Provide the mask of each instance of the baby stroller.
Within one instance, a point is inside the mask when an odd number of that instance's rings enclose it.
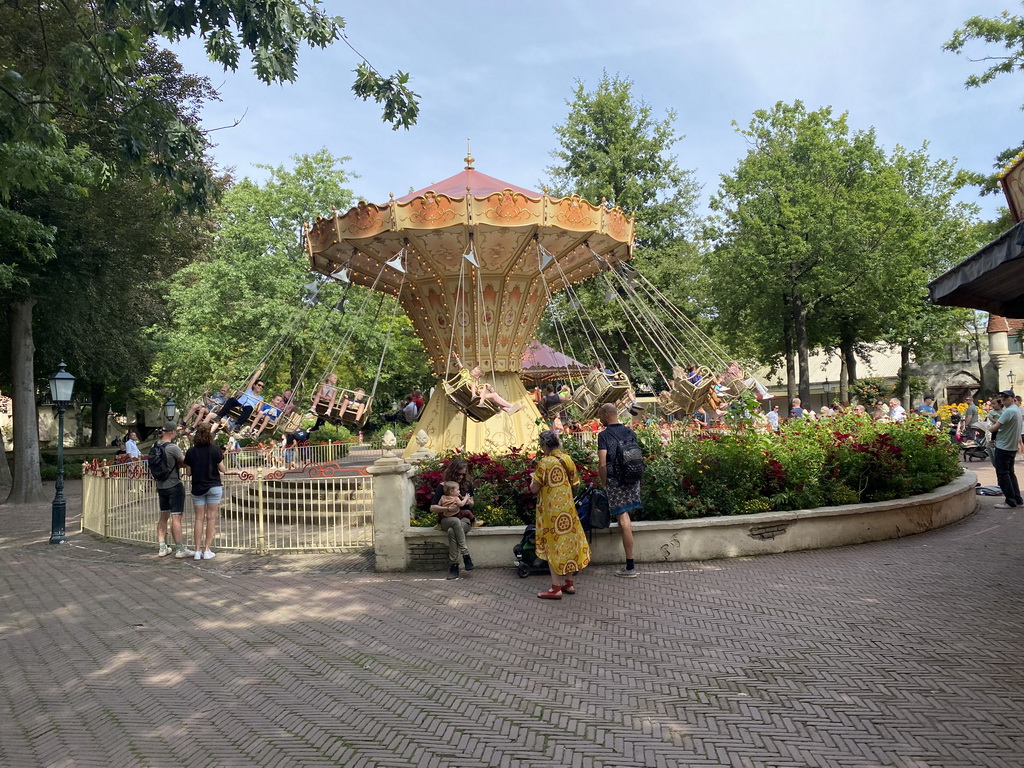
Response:
[[[591,485],[583,489],[574,499],[577,513],[589,542],[593,528],[607,528],[609,524],[609,508],[605,492]],[[527,524],[523,537],[513,548],[516,561],[516,572],[518,577],[525,578],[532,573],[548,573],[547,562],[536,555],[536,527],[532,524]],[[521,519],[526,518],[521,507],[518,511]]]
[[[976,460],[988,460],[990,455],[986,442],[985,431],[971,427],[968,431],[968,435],[961,445],[963,460],[969,462]]]

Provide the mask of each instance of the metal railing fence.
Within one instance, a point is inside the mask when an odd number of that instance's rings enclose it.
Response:
[[[293,468],[257,465],[230,470],[223,478],[224,496],[220,509],[215,548],[264,554],[274,552],[332,552],[373,547],[372,476],[347,473],[335,462],[300,464]],[[155,484],[144,460],[119,464],[87,466],[85,472],[88,489],[83,494],[82,529],[122,541],[156,545],[156,525],[160,512]],[[191,544],[194,518],[189,477],[182,477],[185,488],[185,506],[182,523],[184,541]]]

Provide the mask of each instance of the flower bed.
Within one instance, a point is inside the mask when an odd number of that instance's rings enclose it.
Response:
[[[936,432],[929,420],[912,416],[904,423],[875,422],[855,415],[817,421],[795,420],[784,423],[780,434],[767,434],[742,428],[722,434],[690,434],[663,444],[661,432],[653,427],[636,430],[646,457],[646,470],[642,484],[642,509],[637,520],[664,520],[747,514],[897,499],[928,492],[951,481],[961,473],[956,446],[942,433]],[[518,525],[532,521],[535,500],[528,490],[536,455],[515,450],[504,456],[464,455],[471,465],[477,489],[475,514],[487,525]],[[437,522],[426,510],[432,493],[452,453],[424,463],[416,480],[416,505],[414,525],[432,526]],[[564,445],[580,470],[584,484],[597,476],[596,452],[567,437]]]

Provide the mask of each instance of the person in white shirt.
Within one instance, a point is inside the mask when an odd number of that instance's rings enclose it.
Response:
[[[140,457],[140,450],[137,444],[138,437],[136,432],[132,429],[128,434],[125,444],[125,452],[129,455],[132,460],[138,460]]]
[[[889,412],[889,420],[893,422],[901,422],[905,420],[907,415],[905,410],[897,398],[892,398],[889,403],[890,407]]]

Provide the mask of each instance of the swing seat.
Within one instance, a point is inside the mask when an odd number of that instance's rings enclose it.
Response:
[[[246,427],[253,426],[260,412],[261,404],[253,408],[249,418],[244,425],[237,422],[242,415],[243,406],[234,406],[225,413],[225,417],[236,423],[236,428],[240,430]],[[235,399],[242,396],[244,392],[239,392],[234,395]]]
[[[666,415],[674,415],[683,411],[683,408],[674,400],[671,392],[663,392],[658,395],[657,403],[658,411]]]
[[[456,407],[463,411],[468,418],[478,422],[486,421],[501,412],[501,409],[489,400],[484,400],[482,404],[478,395],[474,395],[473,386],[475,382],[468,371],[462,370],[449,377],[442,382],[446,395]]]
[[[686,378],[681,379],[674,379],[670,384],[672,401],[678,406],[678,412],[683,412],[689,414],[696,412],[698,408],[707,403],[709,393],[712,393],[714,384],[712,378],[704,378],[699,385],[695,385]]]
[[[302,421],[302,413],[294,412],[282,415],[275,422],[268,426],[266,431],[269,430],[281,434],[287,434],[295,431],[300,428]]]
[[[596,370],[591,372],[583,383],[577,388],[569,405],[577,421],[586,421],[596,418],[601,406],[606,403],[617,403],[629,393],[631,388],[628,377],[620,371],[610,375]]]
[[[724,398],[712,389],[707,396],[707,405],[716,411],[720,410],[722,406],[727,404]]]
[[[728,391],[729,397],[737,397],[741,395],[750,388],[746,383],[744,379],[738,378],[734,378],[725,380],[725,385]]]
[[[334,409],[329,409],[330,401],[320,400],[310,410],[317,416],[333,424],[360,428],[365,425],[372,411],[372,397],[364,394],[362,400],[354,402],[355,390],[337,388]],[[347,406],[344,412],[340,412],[340,405],[344,400],[348,400]],[[364,405],[363,412],[359,413],[359,405]]]

